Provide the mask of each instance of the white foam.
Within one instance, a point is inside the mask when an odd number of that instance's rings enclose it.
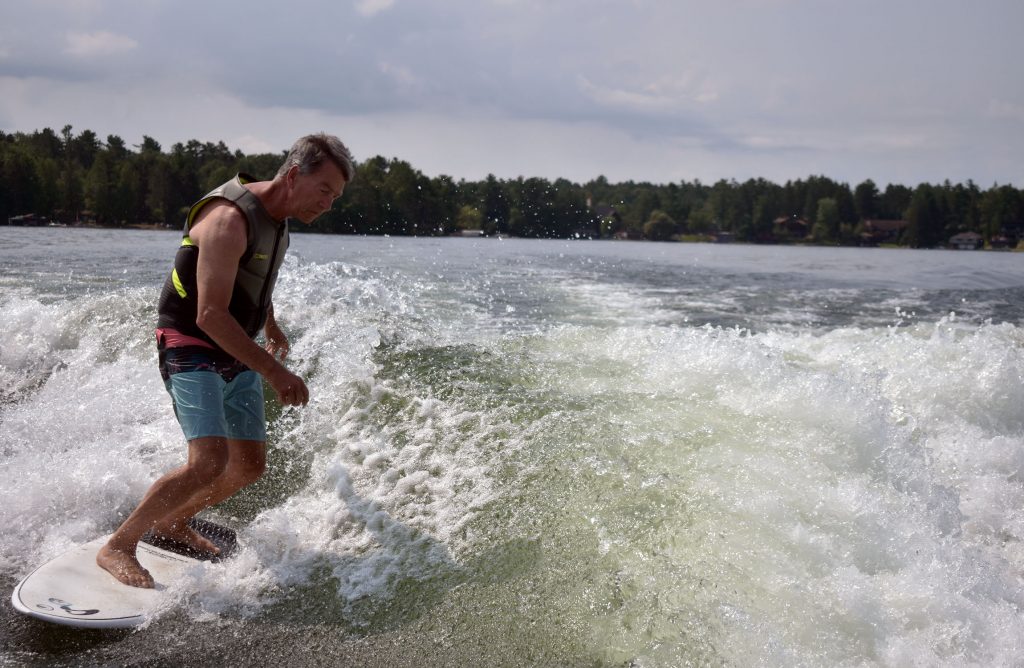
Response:
[[[681,515],[656,511],[656,541],[636,543],[634,527],[614,523],[607,510],[592,518],[619,579],[644,582],[644,590],[616,616],[622,626],[601,619],[600,636],[642,657],[655,646],[625,621],[635,614],[658,624],[660,601],[696,589],[710,594],[700,617],[719,616],[721,656],[738,664],[767,661],[770,665],[839,665],[866,660],[893,665],[1004,661],[1014,654],[1024,623],[1016,612],[1024,602],[1021,517],[1022,385],[1024,350],[1019,329],[1011,325],[967,325],[948,319],[904,329],[845,329],[817,335],[776,332],[754,336],[741,330],[654,328],[601,331],[567,327],[540,353],[559,391],[600,400],[610,394],[631,399],[601,404],[605,421],[622,425],[623,445],[606,442],[593,466],[601,479],[622,480],[620,458],[628,458],[637,478],[674,481]],[[627,482],[622,497],[604,497],[604,504],[634,502],[643,489]],[[665,542],[682,547],[668,554],[656,546]],[[675,656],[667,649],[649,656]],[[678,577],[684,567],[692,579]]]
[[[180,432],[175,424],[156,367],[151,328],[147,326],[151,290],[96,298],[78,298],[55,307],[24,300],[3,305],[0,322],[10,323],[3,315],[20,313],[16,326],[26,328],[16,336],[5,337],[4,372],[20,372],[25,380],[12,395],[19,400],[0,409],[0,438],[4,484],[0,486],[0,521],[6,526],[0,546],[0,556],[6,568],[21,570],[44,557],[50,557],[73,544],[89,541],[130,510],[133,499],[139,498],[159,470],[184,457]]]
[[[180,589],[198,620],[253,616],[283,625],[313,600],[318,616],[368,626],[413,584],[473,575],[473,564],[516,540],[529,540],[538,557],[502,562],[502,583],[472,582],[438,611],[472,624],[477,610],[494,612],[502,629],[543,620],[595,662],[643,665],[1012,665],[1021,654],[1024,552],[1024,335],[1018,324],[920,316],[912,299],[879,307],[890,325],[815,329],[794,309],[797,325],[747,329],[687,326],[674,310],[682,292],[623,283],[609,291],[569,272],[541,272],[502,294],[498,279],[480,294],[469,280],[437,279],[343,262],[291,260],[275,297],[278,318],[292,338],[290,365],[310,383],[311,406],[284,410],[271,426],[277,466],[307,463],[309,472],[281,503],[269,501],[240,526],[240,553],[222,565],[197,567]],[[22,295],[0,302],[0,372],[14,390],[0,403],[2,566],[12,573],[116,525],[154,478],[184,458],[184,446],[156,372],[150,332],[155,289],[65,299],[55,307]],[[752,297],[733,291],[698,307],[728,315]]]
[[[398,583],[409,578],[424,578],[458,569],[455,556],[464,544],[466,527],[493,495],[487,467],[480,464],[482,447],[491,447],[492,419],[436,397],[408,393],[377,377],[376,351],[386,337],[405,351],[429,337],[429,323],[422,323],[410,305],[411,294],[384,285],[372,273],[344,265],[298,265],[283,283],[282,297],[275,299],[278,320],[292,335],[291,366],[306,376],[312,397],[308,409],[287,411],[271,429],[279,448],[313,456],[311,475],[305,486],[281,505],[262,512],[242,533],[244,549],[219,572],[207,571],[197,597],[204,611],[230,609],[251,615],[286,598],[289,589],[309,584],[326,571],[334,580],[337,600],[353,623],[363,619],[354,606],[366,599],[378,600],[392,596]],[[379,422],[382,411],[391,415],[385,423]]]

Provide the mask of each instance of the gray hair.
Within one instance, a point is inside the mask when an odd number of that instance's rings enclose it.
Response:
[[[306,174],[314,171],[320,167],[326,159],[334,163],[340,170],[346,182],[351,182],[355,175],[352,158],[348,149],[337,137],[323,133],[318,133],[302,137],[295,142],[287,154],[277,173],[278,177],[284,176],[293,166],[299,166],[299,173]]]

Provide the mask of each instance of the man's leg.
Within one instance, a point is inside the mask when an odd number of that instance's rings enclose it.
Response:
[[[266,427],[262,378],[256,372],[247,369],[233,377],[223,388],[223,421],[227,432],[228,462],[222,474],[208,486],[196,492],[192,497],[158,522],[155,528],[157,534],[186,544],[203,551],[216,553],[215,545],[187,526],[187,520],[202,510],[226,499],[261,476],[266,466]]]
[[[264,442],[232,439],[227,440],[228,459],[227,464],[222,473],[209,484],[198,490],[181,505],[159,520],[152,529],[156,534],[191,546],[202,551],[216,553],[216,546],[187,526],[187,521],[201,511],[230,497],[243,488],[254,482],[263,474],[266,464],[266,446]]]
[[[223,437],[202,437],[189,442],[188,462],[183,466],[168,473],[154,483],[138,506],[113,535],[97,555],[97,563],[121,582],[133,586],[150,588],[154,586],[152,577],[138,562],[136,556],[137,543],[146,532],[170,513],[179,508],[205,489],[225,471],[229,458],[229,444]]]

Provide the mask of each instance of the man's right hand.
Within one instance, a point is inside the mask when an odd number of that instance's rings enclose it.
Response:
[[[309,391],[303,379],[289,371],[284,366],[280,366],[271,374],[267,375],[267,380],[283,405],[295,406],[308,404],[309,398]]]

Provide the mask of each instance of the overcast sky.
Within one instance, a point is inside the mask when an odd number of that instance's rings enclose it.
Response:
[[[995,182],[1024,186],[1024,0],[291,0],[271,3],[207,0],[0,0],[0,129],[9,132],[64,127],[118,135],[133,145],[149,134],[166,148],[185,140],[220,141],[245,152],[284,151],[299,134],[324,130],[341,136],[359,160],[378,155],[402,158],[429,175],[449,174],[457,178],[540,176],[549,178],[669,181],[762,177],[778,182],[818,174],[855,184],[869,177],[879,184],[974,180],[984,188]]]

